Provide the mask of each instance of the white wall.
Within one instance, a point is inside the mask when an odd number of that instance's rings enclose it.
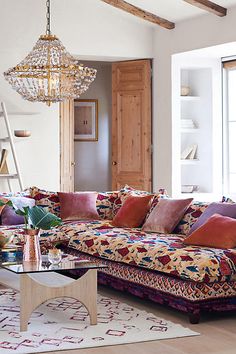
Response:
[[[91,87],[82,97],[86,99],[98,99],[98,141],[94,142],[75,142],[75,191],[83,190],[81,191],[91,190],[102,191],[111,190],[110,146],[111,128],[112,94],[112,90],[111,86],[112,82],[112,72],[111,63],[85,62],[85,65],[97,69],[97,77]]]
[[[152,56],[152,28],[130,16],[121,16],[119,11],[98,0],[88,0],[84,1],[76,0],[53,0],[52,5],[52,32],[58,35],[62,42],[71,53],[80,56],[91,57],[127,58],[143,58]],[[12,89],[0,74],[0,100],[6,102],[8,110],[16,112],[26,112],[37,113],[37,115],[17,116],[11,116],[11,128],[26,129],[33,131],[30,139],[18,143],[17,148],[25,186],[35,185],[54,190],[59,188],[59,111],[57,104],[49,108],[43,104],[37,104],[24,101]],[[0,0],[0,73],[17,64],[32,48],[39,36],[45,32],[45,0]],[[5,189],[5,184],[0,183],[0,190]],[[4,133],[0,126],[0,135]]]
[[[219,18],[210,14],[178,23],[175,30],[171,31],[167,31],[163,29],[156,29],[154,36],[154,93],[153,122],[154,160],[154,189],[156,190],[160,187],[166,187],[170,194],[172,193],[172,112],[171,108],[172,104],[171,60],[173,54],[179,53],[192,50],[236,41],[235,23],[236,15],[236,7],[229,9],[227,17]],[[235,48],[231,54],[236,54],[236,45]],[[218,52],[219,60],[221,55],[219,50]],[[196,53],[196,57],[202,53]]]

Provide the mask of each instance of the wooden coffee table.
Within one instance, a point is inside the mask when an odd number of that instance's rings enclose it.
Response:
[[[59,265],[55,266],[51,266],[47,259],[47,256],[43,256],[43,261],[38,263],[24,262],[20,259],[13,263],[0,261],[0,283],[12,288],[20,291],[20,331],[27,331],[28,327],[28,322],[33,311],[40,305],[49,299],[61,297],[69,297],[77,299],[85,306],[89,313],[91,325],[97,325],[97,269],[106,268],[107,266],[84,260],[76,259],[69,256],[65,257]],[[59,273],[71,270],[81,270],[86,273],[76,280]]]

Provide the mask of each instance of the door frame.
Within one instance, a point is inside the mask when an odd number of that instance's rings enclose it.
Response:
[[[74,100],[68,100],[60,103],[59,115],[60,125],[60,142],[59,140],[60,148],[60,191],[69,192],[73,192],[75,188],[74,177],[75,173],[74,148]],[[153,190],[153,95],[152,74],[151,77],[151,107],[150,105],[151,113],[151,155],[152,153],[151,162],[151,187]],[[132,59],[126,58],[123,60],[118,59],[116,60],[106,60],[109,62],[112,64],[125,62],[145,60],[149,60],[151,65],[151,71],[152,73],[153,62],[153,58],[144,58]],[[94,60],[88,59],[82,59],[85,61],[87,60],[97,62],[101,62],[105,60],[98,57]],[[110,154],[110,170],[112,176],[112,154]],[[111,136],[110,147],[111,149],[112,143],[112,127],[110,131]]]

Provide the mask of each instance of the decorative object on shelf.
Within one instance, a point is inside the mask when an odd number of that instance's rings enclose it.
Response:
[[[188,86],[181,86],[181,96],[189,96],[190,94],[190,87]]]
[[[191,119],[181,119],[181,128],[184,129],[196,129],[197,127],[196,123]]]
[[[54,248],[53,249],[49,249],[48,254],[48,259],[50,263],[56,265],[54,264],[59,264],[61,262],[62,256],[62,251],[60,249]]]
[[[191,193],[195,192],[199,190],[199,186],[197,185],[182,185],[181,188],[181,193]]]
[[[15,136],[18,137],[23,137],[21,138],[29,137],[31,136],[31,132],[27,130],[15,130],[14,133]]]
[[[69,99],[76,99],[89,88],[89,85],[95,80],[97,70],[86,67],[79,63],[77,59],[67,52],[65,48],[57,37],[51,34],[51,21],[50,0],[46,0],[47,14],[47,20],[46,35],[42,35],[39,39],[31,52],[27,55],[25,59],[16,66],[8,70],[4,74],[5,78],[18,93],[25,99],[34,102],[44,102],[49,106],[53,103],[63,101]]]
[[[198,147],[197,144],[194,144],[190,146],[185,149],[181,154],[181,159],[186,160],[194,160],[196,159],[197,147]]]
[[[75,100],[74,107],[74,130],[75,134],[74,139],[76,141],[98,141],[98,99],[81,99]]]
[[[8,174],[9,172],[6,159],[7,159],[8,151],[7,149],[2,149],[0,163],[0,174]]]

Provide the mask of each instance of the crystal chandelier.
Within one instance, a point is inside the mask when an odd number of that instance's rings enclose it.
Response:
[[[77,59],[67,52],[61,42],[56,36],[51,34],[50,0],[46,0],[47,14],[47,20],[46,35],[42,35],[37,42],[32,51],[28,54],[26,58],[17,65],[4,73],[5,78],[18,93],[25,99],[34,102],[45,102],[50,107],[51,103],[63,101],[67,99],[75,99],[85,92],[96,77],[96,70],[86,67],[79,63]]]

